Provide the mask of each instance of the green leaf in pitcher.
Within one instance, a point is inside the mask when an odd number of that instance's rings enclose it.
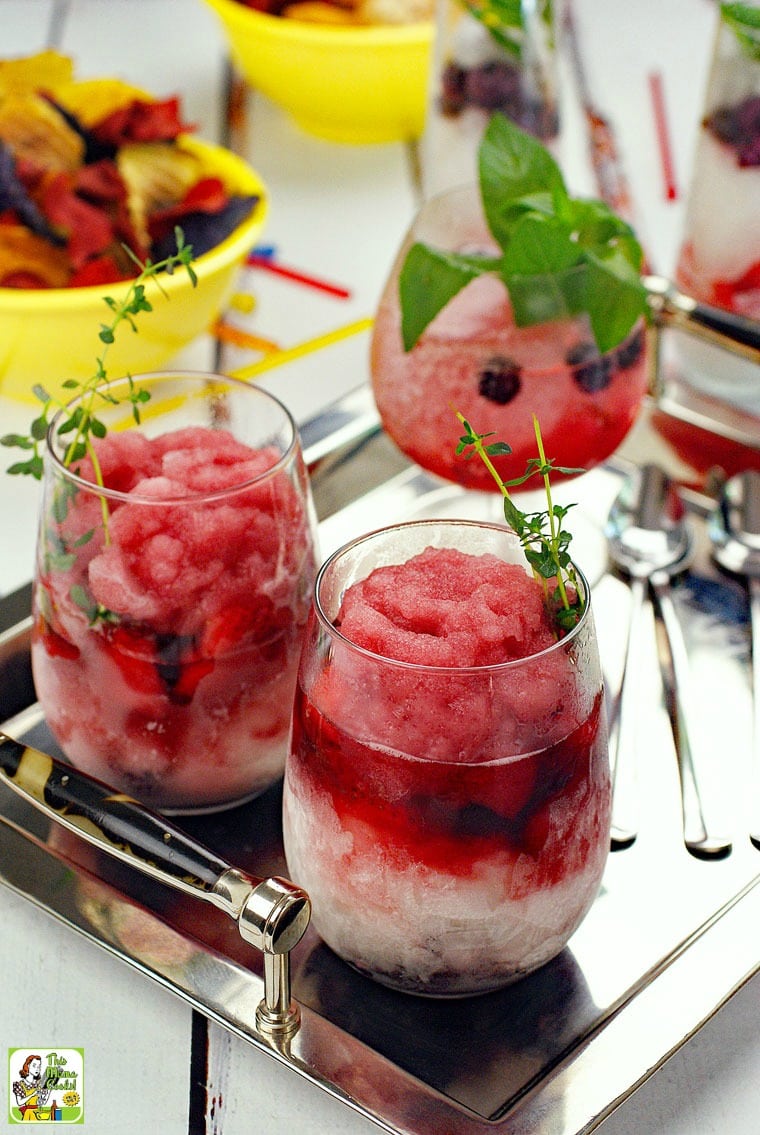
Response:
[[[463,6],[473,17],[481,23],[495,42],[508,54],[517,59],[521,59],[525,20],[525,0],[462,0]],[[553,0],[539,0],[536,12],[537,16],[551,30],[553,26]]]
[[[722,21],[731,28],[745,53],[753,60],[760,61],[760,9],[752,5],[743,3],[723,3],[720,7]]]
[[[522,0],[464,0],[464,6],[471,15],[483,25],[491,37],[503,51],[517,59],[521,57],[522,39]]]
[[[480,143],[478,158],[480,197],[487,225],[501,255],[468,256],[434,249],[418,242],[409,250],[401,270],[399,285],[404,350],[410,351],[435,316],[476,276],[487,273],[500,277],[508,291],[517,326],[526,326],[586,312],[600,353],[605,353],[623,340],[639,317],[647,312],[647,293],[641,278],[643,252],[632,228],[602,201],[571,197],[558,164],[544,146],[501,114],[493,114]]]

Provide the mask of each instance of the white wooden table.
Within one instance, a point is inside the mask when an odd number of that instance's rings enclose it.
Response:
[[[369,1134],[378,1128],[266,1056],[212,1026],[209,1062],[200,1066],[190,1007],[3,888],[0,892],[0,1130],[9,1130],[5,1048],[21,1046],[84,1047],[88,1074],[86,1129],[99,1135],[159,1131],[164,1135]],[[372,314],[383,282],[418,195],[406,146],[338,147],[303,134],[278,109],[259,97],[252,100],[246,153],[269,187],[272,211],[263,239],[275,245],[282,261],[349,287],[352,297],[342,300],[253,270],[240,283],[256,296],[256,307],[245,323],[249,330],[287,347]],[[715,12],[710,0],[574,0],[593,93],[616,128],[643,238],[657,271],[667,274],[674,265]],[[59,47],[75,58],[79,76],[117,74],[162,96],[180,92],[186,118],[198,123],[201,136],[216,139],[221,129],[225,52],[217,21],[199,0],[71,0]],[[760,979],[753,980],[602,1125],[602,1135],[757,1135],[760,1104]],[[367,378],[367,335],[363,334],[269,374],[262,380],[290,406],[299,421]],[[32,573],[37,486],[0,476],[0,595],[24,584]],[[0,56],[26,54],[46,45],[53,0],[0,0]],[[656,71],[663,76],[679,197],[666,201],[649,92],[649,76]],[[2,433],[28,421],[28,409],[0,397]],[[182,358],[198,368],[211,365],[214,344],[204,335]],[[584,163],[569,161],[572,182],[578,192],[591,189]],[[252,361],[256,356],[233,353],[224,360],[227,368]]]

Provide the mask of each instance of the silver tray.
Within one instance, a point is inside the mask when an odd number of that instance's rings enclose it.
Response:
[[[639,738],[640,835],[631,848],[611,854],[598,900],[562,955],[536,973],[501,993],[454,1001],[429,1001],[388,991],[348,968],[310,930],[292,954],[293,992],[301,1008],[302,1026],[292,1040],[272,1041],[258,1031],[255,1012],[263,993],[261,959],[223,915],[190,898],[178,895],[92,849],[31,809],[0,784],[0,882],[188,1001],[196,1010],[279,1060],[391,1132],[409,1135],[576,1135],[591,1131],[760,968],[756,939],[760,916],[760,856],[749,840],[748,793],[751,722],[750,645],[747,596],[742,583],[719,573],[710,564],[704,526],[708,498],[685,492],[698,529],[698,557],[676,590],[677,608],[687,634],[699,720],[694,722],[712,816],[734,840],[732,855],[720,861],[696,860],[683,847],[667,665],[660,634],[652,616],[647,660],[638,676],[642,707]],[[457,493],[407,464],[378,430],[365,390],[360,390],[302,428],[321,524],[323,554],[362,530],[413,515],[445,513],[457,508]],[[630,462],[645,459],[656,441],[645,421],[617,460],[569,486],[568,496],[578,500],[579,559],[594,580],[594,604],[605,672],[613,694],[619,681],[627,617],[628,587],[607,571],[601,525]],[[287,875],[281,843],[279,787],[251,803],[222,815],[181,820],[179,825],[237,866],[258,876]],[[8,733],[56,754],[57,750],[34,698],[29,661],[28,594],[28,589],[0,604],[0,716]]]

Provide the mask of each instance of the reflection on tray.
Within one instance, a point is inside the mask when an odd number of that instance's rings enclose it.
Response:
[[[539,971],[507,989],[487,996],[437,1001],[418,998],[386,989],[349,968],[326,945],[318,943],[297,970],[294,985],[298,999],[332,1020],[340,1027],[432,1087],[487,1118],[496,1119],[541,1077],[545,1076],[599,1018],[599,1010],[591,1000],[582,974],[569,948]]]

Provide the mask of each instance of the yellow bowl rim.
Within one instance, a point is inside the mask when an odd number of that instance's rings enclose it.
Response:
[[[211,275],[229,263],[233,249],[253,239],[253,233],[261,228],[269,212],[269,196],[260,175],[240,156],[225,148],[188,135],[180,135],[181,143],[211,156],[218,156],[238,170],[251,185],[245,191],[253,195],[258,194],[260,199],[250,216],[238,225],[228,237],[192,262],[193,271],[199,276]],[[102,300],[106,294],[118,302],[121,296],[126,294],[133,281],[127,280],[108,284],[98,284],[81,287],[24,289],[0,287],[0,316],[7,314],[31,314],[40,315],[69,308],[85,310],[93,300]],[[170,275],[162,273],[160,277],[161,288],[170,296],[189,282],[183,270]]]
[[[316,46],[320,44],[369,47],[396,46],[400,44],[415,44],[426,45],[433,39],[434,25],[432,21],[423,21],[411,24],[357,26],[310,23],[264,13],[231,0],[204,0],[228,24],[236,24],[239,30],[248,33],[260,28],[266,28],[273,38],[280,38],[286,41],[297,41]]]

